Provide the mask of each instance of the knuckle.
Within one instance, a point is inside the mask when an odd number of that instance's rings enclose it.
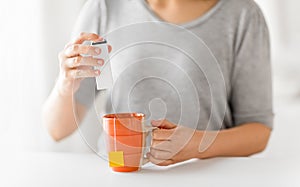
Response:
[[[71,71],[67,71],[66,76],[67,74],[67,78],[75,78],[76,76],[76,70],[69,70]]]
[[[154,142],[152,142],[152,144],[150,148],[150,150],[157,148],[156,147],[156,143]]]
[[[91,46],[82,46],[81,51],[83,52],[81,53],[88,54],[90,47]]]
[[[155,158],[159,158],[159,153],[157,151],[153,150],[150,152],[153,157]]]
[[[159,149],[166,150],[168,147],[167,143],[164,141],[165,142],[160,142],[156,145],[155,146],[156,149]]]
[[[77,65],[81,65],[80,64],[82,60],[82,58],[81,57],[77,57],[73,59],[75,60],[73,62],[75,66]]]
[[[100,65],[104,63],[103,61],[102,63],[101,59],[96,59],[92,57],[89,57],[89,61],[91,61],[94,66],[95,64],[95,66],[99,65],[99,61],[101,61],[101,62]]]
[[[86,34],[86,32],[82,32],[78,35],[81,37],[85,36]]]
[[[156,138],[157,134],[157,131],[155,130],[153,131],[152,132],[152,137],[155,138]]]
[[[98,34],[94,33],[90,33],[90,36],[95,38],[98,37]]]
[[[93,47],[91,46],[84,46],[84,50],[87,54],[89,51],[92,51]]]
[[[80,74],[80,70],[74,69],[69,70],[65,71],[67,72],[67,77],[71,79],[76,79]]]
[[[81,64],[88,65],[90,64],[92,58],[90,57],[83,57],[81,61]]]
[[[79,47],[79,45],[74,44],[71,46],[71,50],[74,51],[78,51]]]
[[[169,159],[173,156],[172,155],[170,152],[166,152],[164,156],[165,156],[165,159]]]
[[[73,70],[74,73],[73,76],[74,79],[81,77],[83,73],[81,70]]]

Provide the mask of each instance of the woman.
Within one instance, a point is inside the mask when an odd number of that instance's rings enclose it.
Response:
[[[141,59],[139,48],[131,48],[130,55],[123,55],[112,62],[112,71],[121,72],[110,94],[114,96],[117,106],[103,99],[101,102],[106,103],[107,112],[121,112],[126,110],[125,104],[130,105],[136,111],[150,112],[144,104],[155,99],[157,93],[168,111],[161,111],[158,103],[153,111],[166,112],[163,116],[166,120],[158,120],[159,113],[151,116],[151,124],[159,129],[154,131],[151,150],[148,154],[150,161],[159,165],[164,166],[184,161],[193,158],[208,158],[226,156],[248,156],[263,151],[267,145],[273,124],[272,99],[272,89],[268,30],[263,16],[257,5],[251,0],[140,0],[136,1],[124,0],[89,0],[83,9],[74,33],[83,32],[73,41],[68,44],[59,56],[61,70],[58,80],[53,91],[45,105],[43,118],[48,129],[53,138],[58,141],[69,135],[77,129],[76,121],[73,112],[72,98],[75,94],[75,103],[80,120],[84,116],[92,101],[82,97],[88,95],[87,89],[94,90],[96,84],[90,79],[98,76],[102,73],[93,69],[94,66],[103,66],[104,61],[81,55],[97,56],[101,53],[99,49],[83,45],[84,41],[103,41],[102,36],[121,28],[125,29],[131,25],[142,23],[169,24],[186,30],[195,36],[202,39],[213,54],[219,67],[218,71],[204,72],[202,79],[199,73],[193,73],[194,67],[180,56],[175,55],[174,64],[179,65],[189,76],[187,80],[171,64],[170,68],[162,62],[147,62],[142,66],[131,64],[129,69],[120,69],[125,63],[130,63],[135,57]],[[128,89],[136,81],[133,74],[154,75],[162,80],[166,77],[176,79],[177,90],[183,94],[188,93],[182,103],[177,103],[178,99],[172,89],[167,90],[168,84],[158,86],[163,81],[149,81],[138,89]],[[115,34],[109,41],[110,45],[110,51],[116,49],[119,41],[138,37],[143,32],[136,32],[134,36],[129,35]],[[213,132],[219,131],[204,149],[199,149],[200,143],[207,129]],[[136,100],[125,101],[120,90],[127,88]],[[151,46],[151,50],[143,50],[143,55],[153,54],[164,55],[155,46]],[[191,50],[183,48],[195,55],[200,54],[204,56],[208,54],[191,44]],[[217,72],[221,72],[222,78],[205,81],[204,76],[218,77]],[[152,27],[146,24],[143,31],[147,32]],[[192,99],[191,93],[196,93],[198,100]],[[176,40],[176,35],[172,35],[173,39],[168,39],[171,43]],[[195,64],[204,67],[200,59]],[[195,89],[188,87],[190,79]],[[213,65],[208,62],[208,69],[214,69]],[[169,37],[161,38],[159,34],[155,37],[164,40]],[[178,41],[179,45],[185,45],[183,41]],[[177,118],[180,114],[183,122]],[[190,113],[201,110],[194,115]],[[189,119],[196,115],[200,115],[193,119]],[[180,112],[180,105],[184,111]],[[151,98],[146,101],[144,97]]]

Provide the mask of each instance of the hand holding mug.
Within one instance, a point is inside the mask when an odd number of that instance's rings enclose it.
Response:
[[[147,155],[150,161],[154,164],[161,166],[166,166],[194,158],[197,158],[199,154],[199,147],[202,136],[202,132],[189,128],[183,126],[179,126],[172,123],[167,120],[154,120],[151,122],[153,127],[157,127],[159,129],[154,130],[152,134],[152,143],[150,151]]]

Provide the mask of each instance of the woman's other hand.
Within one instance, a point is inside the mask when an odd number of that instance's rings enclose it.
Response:
[[[152,126],[159,128],[154,130],[152,134],[152,143],[150,151],[147,156],[151,162],[157,165],[161,166],[165,166],[173,164],[194,158],[196,158],[198,154],[198,147],[202,136],[200,132],[194,129],[189,128],[181,126],[178,126],[166,120],[151,121]]]

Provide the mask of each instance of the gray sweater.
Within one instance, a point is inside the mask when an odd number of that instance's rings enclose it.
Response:
[[[97,33],[107,39],[113,50],[110,56],[110,62],[114,84],[112,88],[99,91],[96,90],[95,79],[87,79],[83,81],[79,90],[76,94],[76,100],[90,108],[94,104],[97,108],[95,119],[106,113],[142,112],[146,114],[146,123],[153,119],[166,118],[174,123],[201,130],[216,130],[229,128],[248,123],[261,123],[271,128],[273,127],[272,90],[270,56],[269,35],[263,14],[253,0],[220,0],[217,5],[204,15],[190,22],[179,25],[170,24],[160,19],[151,9],[144,0],[89,0],[83,8],[74,31],[74,36],[83,31]]]

